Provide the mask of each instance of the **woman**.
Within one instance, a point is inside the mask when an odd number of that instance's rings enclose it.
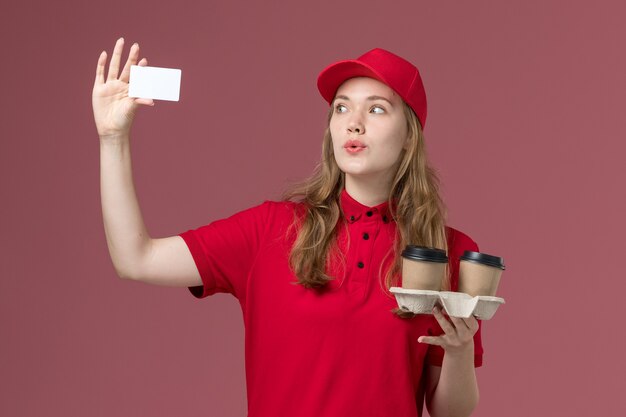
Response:
[[[326,68],[317,79],[320,93],[331,104],[321,163],[311,178],[287,192],[281,202],[270,201],[202,227],[167,238],[152,239],[145,228],[133,187],[129,147],[129,131],[137,105],[153,105],[152,100],[128,98],[129,66],[137,63],[140,47],[134,43],[120,75],[119,69],[124,39],[117,40],[105,80],[106,51],[99,57],[93,93],[93,108],[101,146],[101,189],[106,238],[118,276],[155,284],[189,287],[194,295],[201,298],[219,292],[230,292],[240,301],[245,322],[246,368],[249,416],[420,416],[424,399],[432,417],[468,416],[478,403],[478,391],[474,369],[482,360],[479,324],[474,318],[464,319],[445,317],[438,308],[430,315],[406,316],[400,312],[388,289],[401,284],[399,250],[408,243],[447,249],[451,263],[445,287],[456,290],[459,258],[463,251],[479,249],[469,237],[444,225],[443,207],[437,191],[437,179],[426,162],[422,131],[426,118],[426,98],[417,67],[383,49],[374,49],[355,60],[341,61]],[[144,57],[138,65],[148,65]]]

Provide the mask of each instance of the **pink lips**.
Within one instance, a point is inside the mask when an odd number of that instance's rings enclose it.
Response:
[[[366,147],[363,143],[357,140],[349,140],[344,144],[344,148],[345,148],[347,152],[352,154],[357,153],[363,151]]]

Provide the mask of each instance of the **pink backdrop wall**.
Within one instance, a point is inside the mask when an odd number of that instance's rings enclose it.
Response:
[[[470,234],[485,251],[503,255],[508,266],[499,293],[507,302],[484,327],[485,365],[477,371],[482,397],[475,416],[585,415],[623,416],[626,405],[620,386],[625,369],[622,300],[626,285],[622,271],[625,198],[624,183],[626,68],[626,2],[616,1],[398,1],[386,3],[360,0],[301,2],[164,2],[115,0],[103,3],[65,1],[3,4],[1,177],[2,185],[2,232],[0,295],[0,416],[244,416],[246,411],[242,319],[236,299],[223,295],[196,302],[185,290],[149,286],[117,280],[106,246],[99,202],[99,147],[91,109],[91,90],[98,54],[124,35],[128,46],[137,40],[150,65],[183,69],[181,101],[140,109],[132,133],[135,182],[147,225],[153,237],[173,235],[278,196],[288,182],[309,175],[318,158],[326,105],[315,90],[317,72],[334,60],[357,56],[374,47],[385,47],[419,64],[429,97],[429,119],[426,132],[430,157],[441,174],[452,225]]]

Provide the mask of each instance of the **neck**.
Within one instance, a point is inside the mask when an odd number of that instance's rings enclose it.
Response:
[[[379,177],[375,179],[352,176],[346,173],[345,182],[345,188],[347,193],[355,200],[368,207],[372,207],[380,204],[388,200],[391,187],[391,181],[386,179],[382,179]]]

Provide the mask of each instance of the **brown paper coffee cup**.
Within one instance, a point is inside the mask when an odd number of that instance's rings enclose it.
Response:
[[[496,294],[502,273],[505,268],[504,263],[502,258],[477,252],[465,251],[464,255],[460,258],[459,281],[458,292],[466,293],[472,296],[495,296]]]
[[[414,289],[423,290],[440,291],[441,285],[448,259],[445,251],[439,249],[422,247],[412,245],[408,245],[402,253],[402,287],[406,289]]]

